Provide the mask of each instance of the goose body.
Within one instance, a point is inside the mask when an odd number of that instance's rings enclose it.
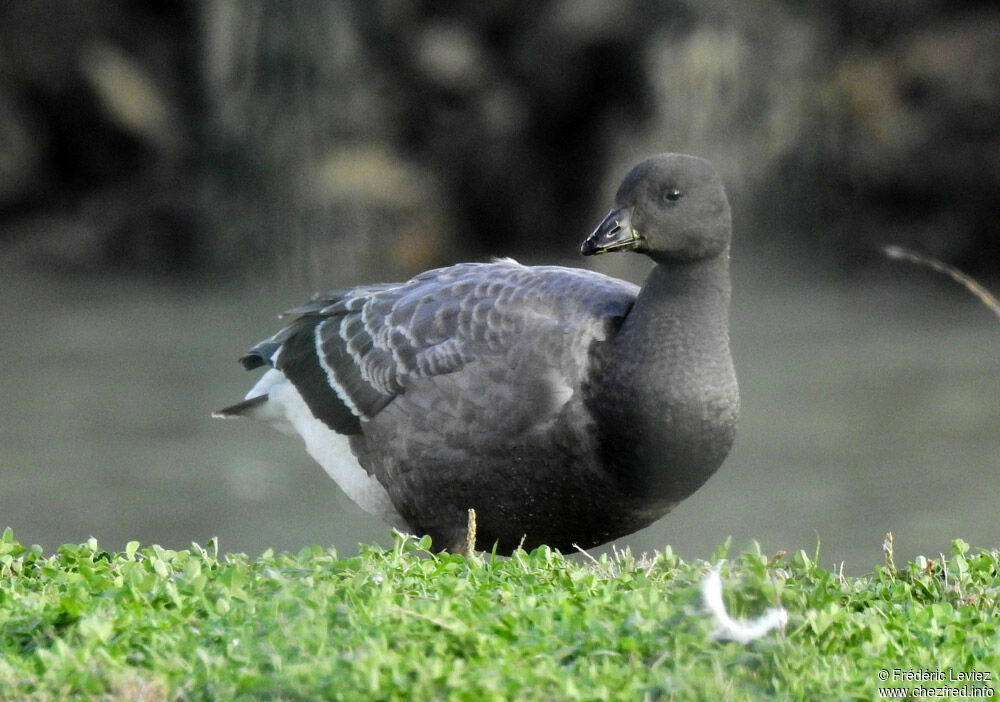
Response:
[[[357,287],[322,295],[288,313],[294,319],[274,336],[254,346],[241,360],[246,368],[269,367],[244,400],[216,414],[261,419],[303,439],[309,452],[359,506],[404,530],[431,535],[437,547],[456,549],[464,543],[467,510],[476,509],[479,544],[507,553],[518,546],[593,547],[648,525],[698,488],[718,468],[733,443],[739,395],[728,346],[728,276],[729,210],[720,181],[705,160],[667,153],[645,161],[630,172],[618,192],[615,209],[582,246],[585,255],[625,249],[645,253],[657,262],[642,288],[587,270],[552,266],[524,266],[510,260],[460,264],[428,271],[404,283]]]

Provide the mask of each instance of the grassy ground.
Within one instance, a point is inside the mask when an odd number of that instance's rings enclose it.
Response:
[[[1000,552],[973,552],[959,540],[948,559],[894,565],[890,558],[867,576],[851,579],[820,568],[809,554],[769,556],[757,549],[721,563],[725,605],[734,617],[751,618],[778,604],[788,610],[788,627],[746,644],[714,639],[715,621],[703,608],[701,585],[709,569],[705,562],[684,563],[668,550],[649,558],[569,558],[545,548],[507,558],[433,554],[427,542],[399,536],[392,550],[371,547],[349,560],[316,546],[291,554],[218,555],[214,543],[177,552],[130,542],[123,553],[104,552],[95,541],[62,547],[53,556],[17,543],[9,528],[0,540],[0,699],[381,699],[877,699],[880,687],[905,688],[908,693],[994,697],[1000,668]]]

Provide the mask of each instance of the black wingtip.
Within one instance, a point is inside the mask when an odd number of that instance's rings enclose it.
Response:
[[[275,356],[289,335],[293,327],[291,326],[283,329],[270,338],[260,342],[248,350],[246,354],[239,359],[246,370],[252,370],[267,365],[273,365]]]
[[[247,371],[255,369],[268,364],[268,361],[263,356],[258,353],[251,351],[251,352],[241,357],[239,361]]]

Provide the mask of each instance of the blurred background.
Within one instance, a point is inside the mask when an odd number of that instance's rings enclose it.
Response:
[[[132,539],[177,548],[218,535],[224,551],[294,550],[318,542],[352,555],[360,542],[390,543],[389,529],[350,503],[296,441],[251,423],[212,421],[209,412],[241,398],[255,379],[235,362],[246,347],[277,329],[276,313],[327,287],[402,279],[429,267],[505,254],[526,262],[587,266],[640,283],[650,264],[639,256],[577,257],[578,245],[605,213],[628,166],[653,152],[680,151],[709,157],[724,176],[734,210],[732,338],[745,405],[737,445],[718,475],[669,516],[617,544],[642,552],[670,544],[686,558],[707,557],[730,535],[736,551],[758,539],[767,551],[820,548],[822,565],[859,573],[880,563],[884,532],[894,531],[897,557],[946,552],[953,537],[996,548],[1000,472],[1000,320],[951,279],[879,253],[883,244],[903,245],[961,268],[995,291],[1000,288],[1000,17],[994,2],[928,0],[732,3],[721,0],[512,0],[486,3],[337,0],[71,0],[13,0],[0,7],[0,525],[47,549],[95,536],[111,550]]]

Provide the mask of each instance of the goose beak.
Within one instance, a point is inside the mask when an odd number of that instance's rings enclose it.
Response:
[[[589,237],[581,244],[581,254],[585,256],[594,255],[614,251],[635,250],[641,242],[641,236],[631,227],[631,208],[623,208],[611,211]]]

